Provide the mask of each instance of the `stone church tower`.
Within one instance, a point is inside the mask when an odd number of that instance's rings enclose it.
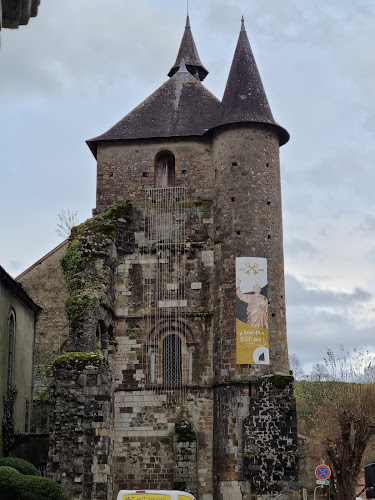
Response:
[[[298,499],[298,470],[295,454],[297,442],[295,406],[288,363],[285,310],[279,147],[289,141],[289,133],[274,121],[242,20],[241,30],[222,103],[201,84],[208,72],[199,58],[188,17],[183,38],[168,80],[148,98],[105,133],[87,142],[97,162],[97,203],[93,218],[73,231],[63,263],[66,312],[69,328],[66,332],[65,354],[56,360],[51,388],[52,418],[49,475],[61,481],[70,499],[113,499],[120,489],[183,489],[196,495],[199,500]],[[239,358],[240,343],[261,345],[259,357]],[[239,277],[267,271],[255,280],[254,291],[241,289]],[[27,275],[22,278],[27,289]],[[239,333],[238,324],[246,327]]]

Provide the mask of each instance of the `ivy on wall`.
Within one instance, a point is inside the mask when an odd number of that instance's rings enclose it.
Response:
[[[88,265],[94,258],[99,256],[104,258],[108,256],[110,245],[113,242],[117,225],[117,221],[120,217],[128,222],[132,220],[132,206],[128,204],[112,206],[106,211],[88,220],[76,228],[70,239],[67,251],[61,262],[63,271],[69,290],[69,294],[65,306],[66,314],[72,328],[77,328],[85,313],[92,303],[93,297],[96,293],[100,291],[103,285],[97,272],[92,269]]]
[[[4,413],[2,421],[3,443],[3,450],[4,456],[8,456],[9,452],[12,448],[14,444],[15,433],[14,430],[14,404],[17,394],[17,390],[15,386],[11,386],[7,388],[7,391],[3,395]]]

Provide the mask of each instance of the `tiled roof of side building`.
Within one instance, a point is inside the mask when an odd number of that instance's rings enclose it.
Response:
[[[220,124],[239,123],[243,122],[250,123],[261,123],[273,125],[276,129],[279,137],[280,145],[285,144],[289,139],[289,133],[282,127],[276,123],[273,117],[263,85],[249,41],[246,32],[243,17],[242,19],[241,30],[224,94],[221,107],[221,115]]]
[[[87,143],[96,158],[98,142],[105,141],[174,137],[195,136],[201,136],[217,124],[220,114],[220,101],[210,92],[194,77],[187,70],[183,60],[179,71],[137,107],[104,134],[87,141]]]

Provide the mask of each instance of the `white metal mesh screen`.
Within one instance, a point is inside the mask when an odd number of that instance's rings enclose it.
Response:
[[[176,400],[184,398],[185,388],[189,378],[188,371],[188,351],[186,342],[185,317],[187,304],[185,292],[185,231],[186,213],[185,188],[181,187],[147,189],[145,193],[145,214],[144,223],[146,250],[144,265],[144,293],[145,325],[147,333],[147,344],[145,348],[146,388],[173,394]]]

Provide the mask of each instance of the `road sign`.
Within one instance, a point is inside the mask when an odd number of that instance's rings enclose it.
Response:
[[[329,485],[329,481],[328,480],[324,480],[318,479],[316,480],[316,484],[321,485]]]
[[[331,474],[331,470],[327,465],[323,464],[320,464],[315,470],[315,474],[317,479],[322,480],[327,480],[330,478]]]

